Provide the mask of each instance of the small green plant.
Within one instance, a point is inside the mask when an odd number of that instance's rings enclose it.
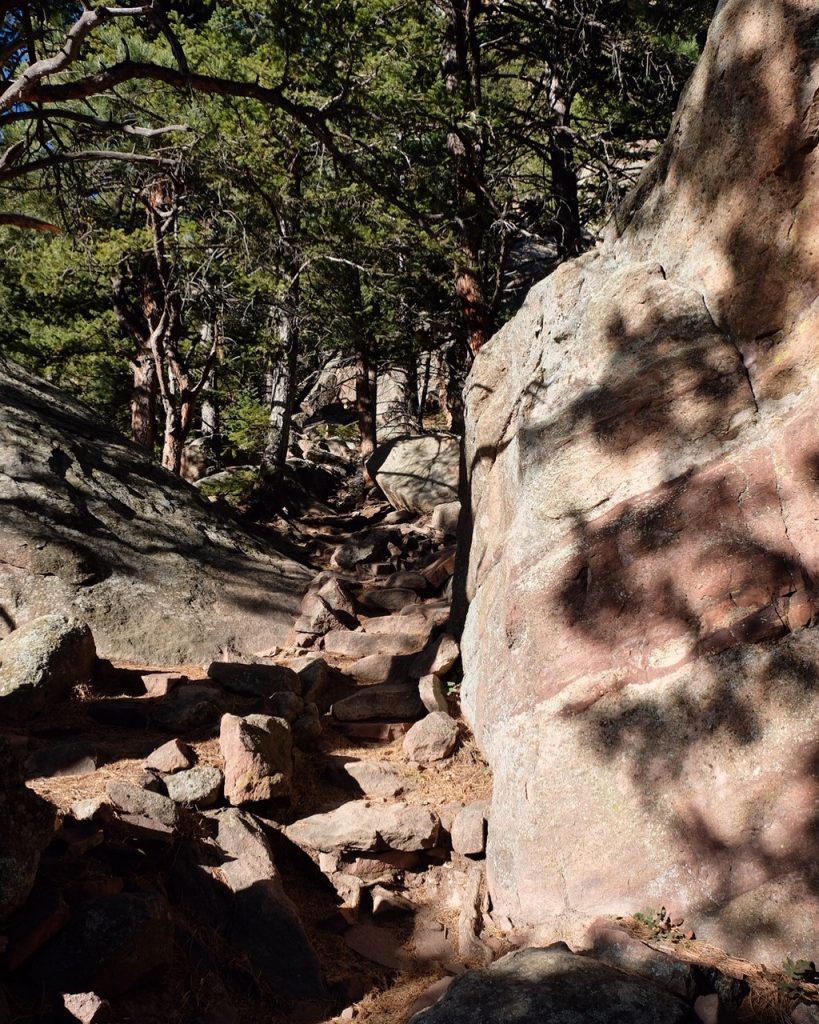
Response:
[[[683,919],[672,920],[665,907],[662,907],[658,910],[649,910],[642,912],[636,912],[633,916],[634,920],[638,921],[650,930],[652,939],[668,939],[674,943],[680,942],[685,937],[679,929],[683,923]]]
[[[230,408],[225,417],[225,433],[237,455],[259,455],[264,448],[269,421],[269,412],[257,399],[247,392],[242,392]]]
[[[789,956],[782,964],[782,973],[788,978],[794,981],[813,983],[819,982],[819,975],[817,975],[816,966],[814,962],[803,959],[792,960]]]
[[[458,665],[444,681],[444,686],[448,697],[460,697],[460,693],[463,680],[463,673]]]
[[[235,507],[246,505],[252,497],[259,483],[259,471],[254,468],[247,468],[225,473],[217,474],[216,478],[205,478],[199,485],[200,492],[208,497],[220,497]]]

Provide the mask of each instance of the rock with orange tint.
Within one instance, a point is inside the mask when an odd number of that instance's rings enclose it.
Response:
[[[808,957],[819,941],[819,834],[816,827],[819,690],[819,637],[812,627],[819,607],[819,422],[814,414],[819,398],[819,148],[817,6],[808,2],[726,0],[716,15],[702,60],[681,101],[668,141],[610,224],[600,248],[564,266],[532,290],[522,311],[478,355],[468,383],[466,452],[474,527],[467,587],[471,601],[463,639],[463,708],[494,771],[494,798],[488,844],[488,876],[494,912],[545,938],[578,938],[593,917],[667,906],[703,936],[742,956],[778,964],[786,954]]]

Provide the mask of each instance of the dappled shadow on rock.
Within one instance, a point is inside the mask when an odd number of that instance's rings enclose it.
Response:
[[[730,948],[777,961],[787,952],[809,953],[817,943],[816,736],[818,642],[813,631],[819,597],[819,549],[815,532],[819,438],[813,410],[819,373],[819,275],[815,85],[819,67],[815,11],[789,0],[761,5],[731,0],[721,7],[700,67],[686,91],[665,148],[619,213],[600,250],[562,268],[532,292],[522,312],[478,356],[469,384],[470,428],[466,445],[474,526],[469,585],[472,602],[465,630],[465,703],[498,781],[489,856],[493,897],[514,922],[571,934],[590,915],[674,905]]]
[[[4,471],[0,487],[0,600],[6,620],[16,621],[59,609],[83,616],[90,624],[104,656],[150,658],[172,664],[230,651],[250,653],[275,642],[288,629],[308,573],[304,568],[231,521],[206,501],[188,484],[159,467],[149,454],[100,423],[91,410],[7,360],[0,365],[0,449]]]

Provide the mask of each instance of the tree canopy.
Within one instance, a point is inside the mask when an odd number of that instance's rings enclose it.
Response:
[[[6,255],[0,270],[0,347],[95,404],[178,471],[184,441],[200,427],[203,394],[220,406],[220,444],[247,447],[272,474],[282,467],[298,384],[333,354],[348,354],[357,365],[357,402],[364,453],[376,443],[372,412],[379,367],[396,363],[415,369],[422,353],[443,353],[450,420],[457,429],[459,390],[471,356],[518,307],[530,284],[593,244],[606,218],[666,133],[676,100],[702,45],[713,4],[697,0],[330,0],[118,3],[0,3],[0,231]]]

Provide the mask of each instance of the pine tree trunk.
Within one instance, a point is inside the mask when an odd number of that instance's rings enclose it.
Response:
[[[131,401],[131,428],[133,441],[152,451],[155,447],[157,436],[157,406],[158,384],[156,368],[152,354],[148,352],[140,352],[133,362],[133,387]]]
[[[297,294],[291,294],[292,307],[280,312],[278,329],[281,351],[278,361],[267,369],[265,387],[269,416],[262,461],[263,471],[267,474],[274,475],[280,472],[285,466],[290,438],[291,420],[297,382],[297,367],[299,347],[299,331],[297,319]]]
[[[360,434],[360,454],[364,479],[369,484],[374,482],[367,468],[367,464],[377,445],[377,382],[376,369],[372,362],[372,355],[368,338],[362,334],[357,338],[356,355],[356,409]]]
[[[205,381],[201,385],[200,413],[201,431],[202,436],[206,441],[208,448],[214,450],[217,445],[220,431],[218,398],[216,390],[217,386],[218,361],[214,361],[213,368]],[[208,349],[212,346],[215,327],[212,323],[203,324],[201,329],[202,339]]]
[[[468,344],[473,354],[477,353],[490,338],[492,331],[492,318],[479,273],[471,267],[460,267],[456,274],[456,293],[460,299],[466,328]],[[464,246],[465,255],[470,255],[468,247]]]
[[[181,469],[182,454],[184,446],[185,435],[183,431],[180,417],[176,409],[166,409],[166,417],[162,461],[162,466],[179,476]]]
[[[570,258],[579,254],[582,247],[582,232],[580,218],[577,174],[574,161],[574,145],[571,130],[571,99],[567,94],[560,75],[553,72],[550,85],[550,105],[555,124],[549,137],[549,159],[552,190],[555,207],[555,223],[558,234],[558,245],[562,257]]]

